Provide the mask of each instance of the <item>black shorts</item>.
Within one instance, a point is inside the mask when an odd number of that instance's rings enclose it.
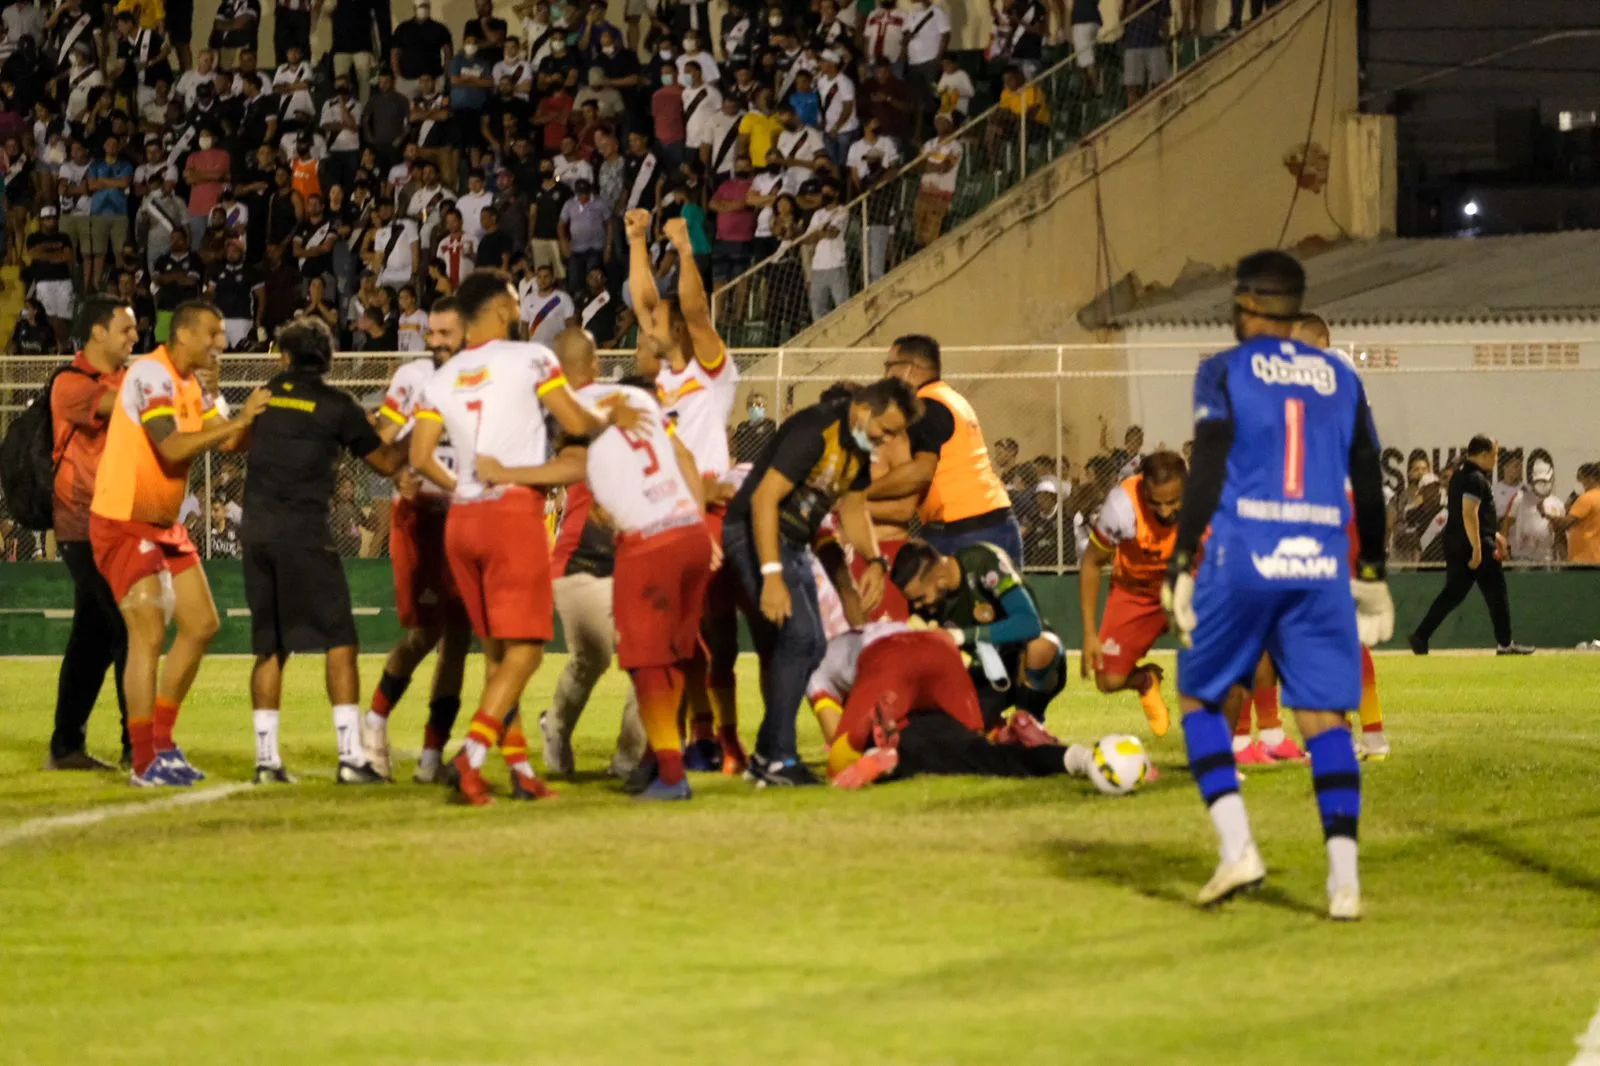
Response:
[[[247,603],[251,612],[252,650],[257,655],[325,651],[332,648],[358,645],[346,576],[338,556],[333,550],[298,546],[245,544],[243,551],[243,575]]]
[[[165,23],[170,41],[175,45],[187,45],[191,43],[194,14],[194,0],[167,0],[165,7]]]

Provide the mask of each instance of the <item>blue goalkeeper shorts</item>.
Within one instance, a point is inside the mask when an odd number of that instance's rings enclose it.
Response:
[[[1177,683],[1181,695],[1219,706],[1232,686],[1251,687],[1255,669],[1263,651],[1269,653],[1281,679],[1283,705],[1296,710],[1350,711],[1359,707],[1361,696],[1361,651],[1353,599],[1347,581],[1336,581],[1320,587],[1283,590],[1242,589],[1219,580],[1203,568],[1196,581],[1194,604],[1197,620],[1190,648],[1179,651]]]

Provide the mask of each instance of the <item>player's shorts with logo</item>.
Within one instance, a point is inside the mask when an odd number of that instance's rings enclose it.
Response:
[[[390,554],[393,568],[396,608],[400,623],[406,628],[434,628],[458,619],[465,620],[465,612],[457,593],[446,556],[445,535],[448,512],[448,498],[422,494],[414,499],[397,499],[391,508]]]
[[[90,513],[90,539],[96,566],[107,582],[116,601],[120,603],[135,583],[146,577],[169,571],[174,577],[199,564],[201,559],[181,521],[165,527],[143,522],[113,519]]]
[[[700,627],[711,577],[712,546],[704,524],[696,520],[691,523],[649,535],[625,534],[618,540],[613,586],[613,610],[618,636],[617,655],[620,667],[627,669],[668,666],[694,657],[700,640]]]
[[[881,709],[888,718],[903,724],[914,710],[939,710],[977,734],[985,729],[985,721],[972,680],[949,639],[939,633],[913,632],[884,637],[863,649],[857,663],[855,682],[845,702],[839,729],[856,751],[864,751],[870,746],[874,709]]]
[[[887,580],[886,572],[883,597],[878,606],[869,616],[869,620],[906,621],[910,616],[909,603],[897,586]],[[905,540],[879,540],[879,552],[886,558],[891,569],[899,550],[905,544]],[[866,570],[868,563],[859,552],[851,557],[850,568],[853,578],[859,583]]]
[[[475,633],[482,638],[548,642],[554,634],[553,600],[544,494],[513,486],[490,498],[452,503],[446,525],[445,547],[451,574]]]
[[[1309,587],[1275,589],[1231,583],[1209,555],[1197,574],[1193,602],[1197,620],[1191,647],[1178,652],[1178,683],[1180,694],[1218,706],[1234,684],[1249,687],[1263,650],[1270,655],[1280,675],[1283,705],[1299,710],[1347,711],[1359,707],[1361,696],[1361,649],[1349,582],[1342,577]]]
[[[1103,673],[1113,676],[1126,676],[1136,667],[1166,630],[1168,622],[1157,592],[1141,593],[1112,583],[1099,631],[1104,654]]]
[[[345,570],[339,557],[332,549],[293,545],[245,544],[241,557],[246,600],[251,613],[252,651],[258,655],[317,652],[358,644]]]

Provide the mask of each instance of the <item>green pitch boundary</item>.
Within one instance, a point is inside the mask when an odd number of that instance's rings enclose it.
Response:
[[[1516,636],[1521,641],[1544,647],[1570,648],[1583,641],[1600,639],[1600,569],[1572,569],[1557,571],[1512,572],[1508,576]],[[65,645],[70,622],[73,589],[65,568],[55,563],[0,564],[0,656],[59,654]],[[391,572],[387,560],[351,560],[346,563],[362,646],[368,650],[385,649],[401,632],[394,610]],[[224,622],[212,650],[223,654],[249,651],[249,622],[239,562],[221,559],[204,564]],[[1029,580],[1045,613],[1070,648],[1080,646],[1077,577],[1070,575],[1033,577]],[[1439,572],[1396,573],[1391,580],[1401,636],[1420,619],[1444,580]],[[1487,616],[1477,594],[1442,626],[1433,643],[1437,649],[1483,647],[1493,644]],[[551,650],[565,651],[559,635]]]

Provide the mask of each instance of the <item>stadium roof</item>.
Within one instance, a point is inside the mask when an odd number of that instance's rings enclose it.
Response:
[[[1462,323],[1600,320],[1600,231],[1577,231],[1553,234],[1453,239],[1396,239],[1343,245],[1305,258],[1309,285],[1307,305],[1335,325],[1383,325],[1445,322]],[[1231,279],[1215,274],[1209,280],[1141,300],[1142,306],[1111,318],[1111,328],[1187,327],[1227,325],[1231,320]]]

